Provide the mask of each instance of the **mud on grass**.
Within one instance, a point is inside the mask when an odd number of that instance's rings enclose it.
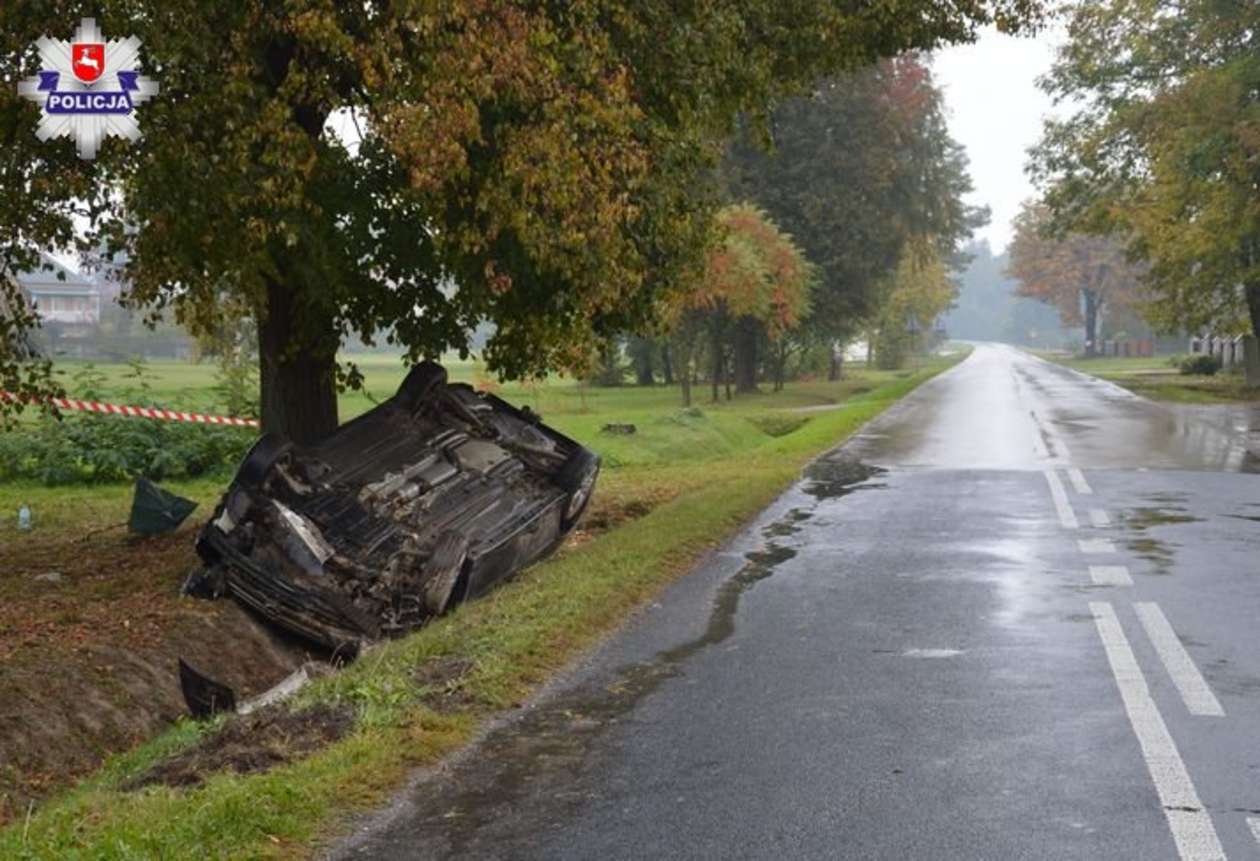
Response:
[[[672,500],[691,487],[685,478],[679,476],[677,469],[654,467],[605,472],[600,478],[600,485],[586,512],[564,546],[564,550],[574,549],[605,533],[639,519]]]
[[[307,755],[343,737],[354,727],[353,711],[345,706],[315,705],[300,711],[291,711],[281,706],[269,707],[247,716],[230,718],[220,730],[205,737],[192,747],[161,761],[122,787],[127,791],[154,785],[186,787],[201,785],[210,775],[226,771],[242,774],[259,773]]]

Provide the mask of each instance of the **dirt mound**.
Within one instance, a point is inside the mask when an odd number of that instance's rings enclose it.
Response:
[[[280,637],[229,601],[208,602],[179,596],[179,584],[196,559],[192,549],[193,532],[187,527],[172,535],[137,542],[122,534],[96,535],[87,540],[49,530],[25,536],[6,533],[0,540],[0,823],[25,813],[28,805],[99,767],[105,757],[145,741],[187,711],[180,691],[176,660],[182,656],[236,689],[243,698],[266,690],[313,656],[304,645]]]
[[[204,739],[193,747],[158,764],[128,785],[129,790],[156,784],[180,787],[198,785],[214,773],[228,770],[243,774],[261,772],[306,755],[346,735],[353,726],[353,712],[347,707],[316,706],[302,711],[290,711],[281,706],[274,706],[249,715],[230,719],[220,731]]]

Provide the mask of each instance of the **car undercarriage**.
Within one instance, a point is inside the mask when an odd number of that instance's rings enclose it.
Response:
[[[473,597],[555,550],[576,524],[589,501],[599,469],[598,456],[542,423],[537,415],[462,383],[449,383],[443,367],[425,361],[412,369],[396,395],[314,445],[297,446],[275,435],[264,435],[249,453],[196,546],[207,569],[190,583],[189,591],[208,598],[228,595],[263,617],[338,654],[352,656],[367,642],[413,630],[460,601]]]

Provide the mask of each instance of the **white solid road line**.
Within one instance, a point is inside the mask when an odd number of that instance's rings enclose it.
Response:
[[[1210,816],[1204,809],[1183,761],[1150,693],[1144,677],[1111,604],[1106,602],[1090,602],[1090,606],[1126,711],[1162,805],[1182,861],[1207,861],[1226,857]]]
[[[1105,527],[1109,526],[1111,522],[1109,516],[1105,510],[1099,509],[1090,509],[1089,514],[1091,524],[1095,527]]]
[[[1089,570],[1091,578],[1096,585],[1105,586],[1132,586],[1133,582],[1126,566],[1118,565],[1090,565]]]
[[[1075,467],[1069,467],[1067,471],[1068,476],[1076,492],[1083,495],[1091,495],[1093,492],[1080,469]]]
[[[1061,525],[1068,529],[1076,529],[1080,525],[1068,501],[1066,491],[1056,471],[1048,468],[1044,472]]]
[[[1079,550],[1083,553],[1090,554],[1114,554],[1117,552],[1114,543],[1106,539],[1082,539],[1077,542]]]
[[[1224,717],[1224,710],[1176,634],[1173,628],[1157,604],[1152,602],[1136,602],[1133,607],[1190,713],[1194,715]]]

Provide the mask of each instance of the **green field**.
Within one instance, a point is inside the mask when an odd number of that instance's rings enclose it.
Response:
[[[1255,401],[1260,399],[1260,390],[1247,387],[1241,374],[1230,371],[1222,371],[1210,376],[1180,374],[1177,368],[1170,365],[1170,356],[1138,357],[1070,357],[1047,353],[1038,353],[1044,358],[1085,373],[1108,380],[1145,397],[1169,402],[1210,404]]]
[[[548,421],[601,453],[607,464],[579,536],[554,558],[528,570],[484,599],[470,603],[406,638],[384,644],[368,656],[305,691],[293,708],[327,705],[353,710],[355,728],[341,740],[261,774],[218,773],[199,787],[126,790],[126,782],[172,752],[189,747],[221,726],[180,721],[154,741],[110,760],[98,775],[0,830],[0,856],[48,858],[231,857],[302,856],[345,827],[347,815],[381,802],[416,766],[432,762],[468,742],[485,719],[521,700],[729,536],[798,477],[803,465],[957,359],[932,359],[913,372],[852,371],[843,382],[796,382],[780,393],[751,395],[682,413],[676,388],[589,389],[558,380],[532,390],[508,385],[499,394],[535,405]],[[124,516],[128,495],[123,486],[62,489],[0,485],[0,506],[10,511],[20,498],[35,507],[40,528],[31,534],[3,533],[11,555],[57,535],[69,552],[83,553],[77,535]],[[451,657],[473,663],[460,682],[458,708],[435,706],[436,691],[419,670]],[[197,378],[186,367],[156,368],[173,392],[195,386]],[[204,479],[174,487],[210,505],[223,484]],[[369,387],[391,388],[401,370],[375,362],[369,370]],[[636,434],[613,436],[600,431],[607,422],[635,423]],[[837,408],[802,414],[792,408],[832,404]]]
[[[535,385],[509,384],[496,388],[497,394],[514,403],[531,405],[548,423],[599,452],[604,462],[604,489],[640,482],[657,485],[652,468],[704,463],[736,456],[772,441],[788,427],[809,424],[816,416],[790,412],[795,408],[839,404],[850,410],[870,401],[879,387],[908,377],[911,372],[858,369],[839,382],[818,381],[789,383],[784,391],[741,396],[729,402],[710,403],[705,385],[693,388],[695,411],[682,410],[679,388],[662,386],[598,388],[558,378]],[[124,520],[130,499],[130,486],[45,487],[35,482],[0,482],[0,534],[12,531],[17,507],[29,504],[41,526],[97,528]],[[148,363],[152,400],[159,405],[204,408],[213,401],[213,367],[175,361]],[[363,412],[393,393],[406,371],[398,357],[355,357],[364,372],[367,392],[343,392],[340,407],[343,421]],[[168,482],[169,489],[210,506],[218,498],[228,475]],[[128,387],[129,366],[97,364],[94,369],[105,377],[103,397],[121,397]],[[451,379],[473,383],[489,380],[471,363],[447,363]],[[75,374],[85,363],[65,361],[59,365],[70,396],[82,395],[70,386]],[[605,424],[635,424],[634,435],[601,433]],[[145,419],[117,418],[122,422],[139,422]],[[664,483],[683,486],[681,479]]]

